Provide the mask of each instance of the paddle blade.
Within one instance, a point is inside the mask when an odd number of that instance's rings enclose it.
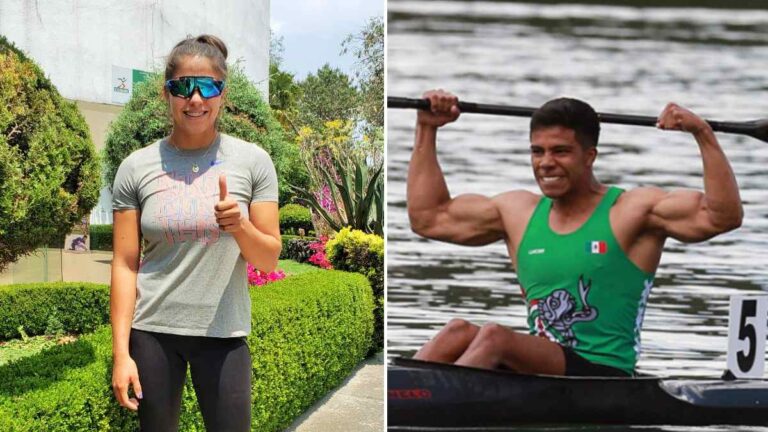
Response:
[[[754,121],[754,129],[749,135],[764,142],[768,142],[768,119],[758,120]]]

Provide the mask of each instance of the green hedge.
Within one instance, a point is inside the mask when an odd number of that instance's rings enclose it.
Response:
[[[375,325],[371,348],[369,354],[377,352],[383,349],[384,324],[384,242],[382,237],[346,227],[337,233],[326,245],[326,254],[334,269],[361,273],[367,277],[371,285],[376,303],[375,314]]]
[[[103,225],[90,225],[89,229],[90,241],[90,250],[113,251],[113,225],[109,224]]]
[[[298,229],[304,229],[306,235],[310,235],[314,233],[314,228],[312,223],[310,210],[307,208],[298,204],[287,204],[279,209],[280,231],[285,234],[298,234]]]
[[[334,271],[318,271],[292,277],[251,291],[253,326],[248,342],[253,362],[252,388],[253,402],[252,431],[279,431],[291,424],[294,419],[329,391],[339,385],[364,356],[368,348],[373,326],[373,303],[368,282],[360,275]],[[111,328],[103,326],[73,343],[62,345],[0,367],[0,430],[5,431],[135,431],[139,427],[136,414],[120,407],[115,400],[111,388]],[[189,376],[183,398],[180,431],[205,431]],[[38,284],[39,295],[44,298],[51,285]],[[101,286],[92,291],[101,293],[108,288]]]
[[[109,286],[82,282],[63,283],[65,282],[43,284],[21,284],[0,286],[0,341],[21,337],[18,327],[23,326],[26,333],[30,336],[44,334],[51,327],[60,327],[64,332],[79,333],[91,332],[99,326],[109,322]]]

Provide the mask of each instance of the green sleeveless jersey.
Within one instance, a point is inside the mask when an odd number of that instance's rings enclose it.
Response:
[[[640,351],[640,331],[649,293],[653,284],[654,274],[642,271],[630,261],[619,245],[610,227],[609,210],[623,190],[611,186],[588,220],[574,232],[560,235],[548,226],[552,200],[542,196],[529,222],[517,252],[517,273],[528,311],[528,325],[531,334],[542,336],[572,349],[587,360],[633,373]]]

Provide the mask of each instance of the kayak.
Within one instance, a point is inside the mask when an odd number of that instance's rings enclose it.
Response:
[[[502,370],[486,370],[396,357],[388,370],[388,426],[390,430],[461,429],[489,430],[522,425],[593,424],[676,425],[768,425],[768,380],[738,380],[652,377],[569,377],[538,375],[524,375]]]

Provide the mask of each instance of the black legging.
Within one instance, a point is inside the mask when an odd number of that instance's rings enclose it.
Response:
[[[137,365],[143,396],[139,403],[138,413],[142,432],[165,432],[178,430],[182,392],[186,375],[187,361],[190,365],[192,380],[207,431],[245,432],[250,430],[251,406],[250,387],[251,363],[248,348],[244,337],[220,338],[164,334],[131,329],[129,345],[129,352]]]

